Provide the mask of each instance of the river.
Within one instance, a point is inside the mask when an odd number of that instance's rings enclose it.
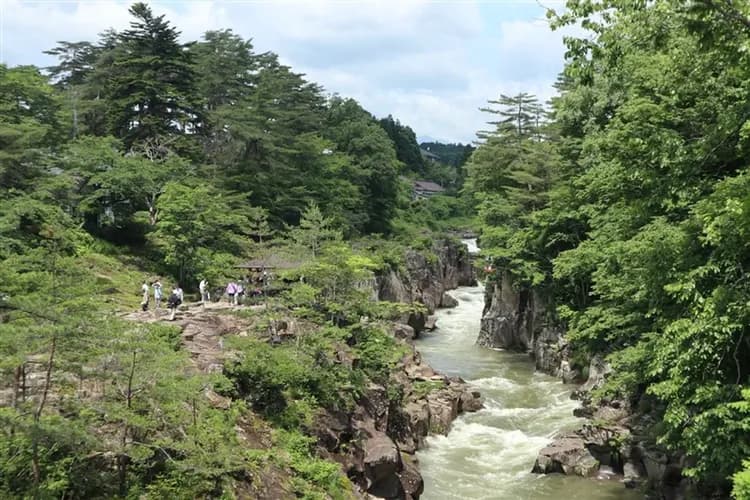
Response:
[[[556,379],[536,372],[528,356],[481,348],[475,345],[483,307],[483,287],[461,287],[451,293],[459,302],[458,308],[438,310],[438,328],[416,341],[418,350],[435,369],[452,376],[458,375],[475,386],[482,392],[485,408],[479,412],[461,415],[453,424],[449,436],[430,436],[426,447],[417,453],[425,483],[424,500],[462,499],[511,500],[521,499],[536,500],[554,499],[597,500],[627,500],[644,498],[641,494],[627,489],[617,481],[596,480],[559,475],[538,475],[530,473],[538,451],[545,446],[558,431],[572,429],[582,422],[571,414],[577,403],[569,398],[572,387],[564,385]]]

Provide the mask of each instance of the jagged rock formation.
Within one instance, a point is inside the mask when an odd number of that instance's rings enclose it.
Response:
[[[537,370],[560,377],[566,382],[576,381],[580,374],[572,368],[569,359],[569,347],[561,329],[551,321],[547,303],[541,295],[534,290],[515,288],[509,273],[504,273],[496,280],[488,280],[485,292],[485,304],[477,344],[489,348],[499,348],[529,353],[534,358]]]
[[[582,406],[574,411],[575,415],[589,419],[580,429],[558,436],[546,447],[540,451],[532,472],[539,473],[561,473],[586,477],[599,476],[605,471],[608,477],[621,480],[627,488],[646,484],[651,490],[657,490],[663,499],[690,498],[692,483],[682,475],[682,470],[686,465],[686,458],[679,454],[670,454],[656,443],[648,428],[655,423],[646,410],[650,402],[645,395],[638,404],[640,408],[634,408],[629,401],[617,399],[606,399],[593,403],[590,392],[600,387],[613,369],[600,357],[594,357],[590,363],[588,379],[579,389],[573,392],[573,397],[582,401]]]
[[[424,438],[431,433],[447,433],[452,421],[462,412],[479,410],[482,406],[479,394],[458,378],[447,378],[437,373],[428,365],[423,363],[418,353],[414,351],[402,360],[401,370],[394,374],[396,384],[404,390],[404,399],[399,402],[391,401],[385,388],[371,383],[352,412],[338,412],[326,411],[319,415],[313,427],[313,432],[318,439],[319,455],[341,464],[348,477],[370,495],[383,498],[418,499],[424,486],[414,454],[424,443]],[[415,382],[426,382],[436,385],[434,389],[425,395],[416,390]]]
[[[453,307],[457,304],[454,299],[444,292],[462,286],[471,286],[476,283],[473,268],[467,248],[461,242],[445,239],[436,241],[433,247],[434,259],[412,249],[406,252],[404,270],[388,270],[377,277],[377,296],[379,300],[406,303],[420,303],[426,307],[427,313],[411,313],[401,320],[412,327],[416,336],[425,329],[430,314],[440,307]]]
[[[337,462],[363,495],[383,498],[418,499],[425,487],[414,454],[424,443],[426,436],[432,433],[447,433],[453,420],[462,412],[479,410],[482,406],[480,394],[459,378],[448,378],[434,371],[411,345],[410,353],[403,358],[389,385],[403,390],[403,396],[395,399],[383,386],[371,383],[352,409],[348,411],[325,410],[320,413],[309,431],[318,439],[318,456]],[[210,372],[222,369],[224,360],[232,354],[224,348],[224,337],[231,335],[247,335],[256,329],[248,320],[224,313],[232,307],[213,303],[205,309],[196,304],[184,308],[172,324],[181,327],[181,346],[189,351],[197,369]],[[394,336],[409,344],[415,335],[410,325],[395,323],[391,327]],[[131,320],[145,322],[166,321],[167,315],[150,312],[136,312],[126,316]],[[278,479],[261,485],[268,490],[280,492],[284,484],[283,477],[290,475],[290,471],[277,470],[270,476]],[[292,337],[306,326],[279,319],[279,333]],[[229,408],[231,401],[209,390],[206,395],[216,408]],[[355,361],[347,350],[343,349],[336,354],[337,362],[351,366]],[[247,430],[237,429],[241,435]]]
[[[685,458],[676,454],[669,454],[655,442],[648,430],[654,423],[648,413],[639,407],[648,406],[648,401],[632,402],[618,399],[593,402],[590,393],[601,386],[612,369],[602,357],[594,357],[590,362],[587,381],[572,393],[572,397],[582,401],[582,406],[574,411],[577,416],[589,419],[580,429],[557,436],[550,444],[540,451],[533,469],[535,473],[560,473],[587,477],[592,476],[620,479],[628,488],[646,484],[666,498],[683,498],[693,485],[682,474]],[[540,294],[534,290],[513,288],[511,276],[506,273],[486,286],[484,311],[477,343],[482,346],[527,352],[532,356],[538,370],[562,378],[564,382],[580,382],[580,373],[571,366],[569,345],[562,330],[554,322],[548,312],[548,304]]]

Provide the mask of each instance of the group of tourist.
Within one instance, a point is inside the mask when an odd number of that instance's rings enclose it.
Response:
[[[141,287],[142,295],[141,307],[144,312],[149,309],[150,295],[150,291],[153,290],[153,294],[155,305],[155,311],[160,309],[163,296],[162,282],[158,279],[150,283],[145,279]],[[175,284],[167,300],[167,306],[170,310],[170,320],[175,320],[176,311],[179,306],[184,300],[184,293],[179,284]]]
[[[155,311],[160,309],[163,296],[162,284],[159,279],[151,282],[145,279],[141,287],[142,295],[141,308],[144,312],[149,310],[150,298],[152,293],[155,305]],[[225,290],[229,303],[233,305],[239,305],[246,293],[246,288],[242,279],[235,281],[230,281],[227,285]],[[177,309],[184,301],[184,293],[178,282],[173,288],[167,300],[167,306],[170,311],[170,320],[174,320]],[[201,303],[204,308],[206,303],[211,301],[211,295],[208,282],[205,278],[200,281],[198,286],[201,299]],[[259,289],[254,289],[249,293],[253,296],[260,295],[264,293]],[[268,278],[264,272],[264,279]]]

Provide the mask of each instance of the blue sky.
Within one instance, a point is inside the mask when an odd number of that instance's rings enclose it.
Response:
[[[562,34],[550,31],[544,19],[544,6],[561,9],[561,0],[461,0],[303,1],[190,0],[174,1],[153,0],[149,3],[157,13],[163,14],[182,31],[184,40],[198,40],[205,30],[228,28],[253,41],[258,52],[270,50],[279,54],[282,61],[324,87],[327,92],[355,98],[377,116],[392,115],[413,128],[417,134],[445,141],[471,141],[487,120],[477,109],[500,95],[528,91],[548,99],[552,94],[551,86],[563,64]],[[53,47],[56,41],[96,40],[97,34],[110,27],[121,29],[129,24],[128,0],[0,0],[0,57],[7,65],[32,64],[43,66],[55,62],[41,51]]]

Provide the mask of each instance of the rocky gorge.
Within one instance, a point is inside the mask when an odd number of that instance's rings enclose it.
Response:
[[[475,282],[471,263],[465,246],[454,240],[438,240],[429,252],[407,251],[402,268],[379,273],[373,285],[373,295],[377,300],[419,305],[417,311],[407,313],[385,326],[405,351],[386,383],[369,382],[353,407],[339,410],[327,409],[317,414],[305,432],[315,438],[318,457],[338,463],[356,488],[355,496],[410,500],[419,498],[425,486],[415,456],[429,434],[445,435],[458,415],[479,410],[482,406],[479,392],[461,379],[440,374],[426,363],[414,346],[413,340],[434,322],[432,315],[437,308],[456,305],[445,291]],[[181,330],[181,347],[189,352],[197,368],[206,372],[220,371],[234,354],[223,346],[227,336],[258,336],[266,342],[292,343],[314,331],[316,327],[290,317],[279,318],[266,327],[260,319],[237,317],[229,304],[215,303],[203,310],[198,303],[185,307],[176,324]],[[237,491],[238,498],[285,498],[293,495],[284,485],[290,471],[277,470],[253,479],[252,495]],[[240,428],[244,440],[252,442],[254,446],[271,446],[268,438],[259,438],[269,433],[259,430],[259,419],[253,419],[254,425]],[[334,363],[352,370],[363,362],[342,344],[336,351]],[[161,321],[149,312],[128,314],[130,320],[146,322]],[[211,391],[207,395],[216,406],[230,408],[230,400]]]
[[[657,444],[653,428],[658,422],[658,408],[654,400],[645,394],[635,400],[602,397],[598,392],[612,372],[612,368],[607,361],[598,356],[591,359],[587,367],[575,366],[564,330],[556,320],[550,303],[538,289],[516,289],[509,273],[500,273],[487,280],[485,290],[485,304],[477,344],[489,348],[528,353],[537,370],[560,378],[564,383],[580,384],[570,397],[581,401],[581,406],[574,410],[575,416],[587,418],[579,429],[559,434],[541,450],[533,467],[533,472],[543,474],[558,473],[577,476],[619,480],[628,488],[643,487],[660,498],[671,499],[693,498],[696,493],[690,480],[682,475],[682,470],[689,464],[684,456],[669,452]]]
[[[409,325],[414,331],[414,337],[418,336],[425,328],[434,327],[434,322],[429,318],[439,307],[453,307],[458,304],[446,291],[462,286],[469,286],[477,283],[467,247],[458,241],[450,239],[441,239],[435,241],[430,252],[421,252],[411,249],[406,252],[402,266],[396,269],[392,268],[377,274],[375,295],[378,300],[409,304],[416,303],[425,306],[423,311],[410,313],[403,318],[403,322]]]

